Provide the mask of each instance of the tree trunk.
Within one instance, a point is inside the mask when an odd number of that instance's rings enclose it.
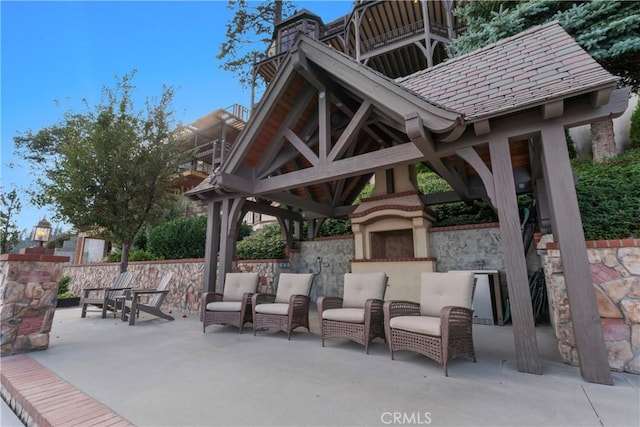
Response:
[[[282,20],[282,11],[283,7],[282,0],[275,0],[274,11],[274,15],[273,19],[274,29]]]
[[[591,139],[593,158],[594,161],[600,163],[605,159],[616,155],[616,151],[614,135],[613,121],[610,118],[602,121],[595,122],[591,124]]]
[[[123,273],[127,271],[128,266],[129,252],[130,246],[129,242],[123,242],[122,246],[121,255],[120,268],[120,272]]]

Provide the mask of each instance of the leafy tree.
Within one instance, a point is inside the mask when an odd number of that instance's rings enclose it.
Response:
[[[174,126],[172,109],[173,89],[165,86],[159,98],[146,99],[144,110],[135,110],[132,98],[135,71],[116,82],[115,88],[104,87],[101,103],[91,108],[85,100],[85,112],[67,111],[58,123],[42,129],[35,133],[30,130],[13,138],[20,154],[40,170],[46,170],[45,178],[40,178],[36,183],[42,188],[35,202],[39,205],[52,205],[60,218],[73,225],[80,231],[92,231],[122,247],[120,271],[127,271],[129,246],[134,237],[145,224],[154,224],[161,220],[167,206],[175,197],[172,188],[176,167],[184,162],[189,154],[180,150],[179,143],[170,132]]]
[[[226,25],[225,41],[221,44],[217,59],[225,60],[221,68],[235,74],[242,85],[248,87],[255,85],[253,70],[253,64],[258,60],[264,57],[264,53],[273,39],[274,26],[282,21],[283,16],[292,13],[294,8],[290,0],[276,0],[259,2],[243,0],[229,0],[227,8],[235,11],[233,18]]]
[[[602,0],[582,1],[529,0],[518,2],[495,2],[479,1],[465,2],[453,12],[467,24],[467,29],[448,46],[449,52],[455,56],[467,53],[522,31],[532,26],[556,20],[577,42],[584,49],[606,69],[613,74],[620,76],[625,84],[629,85],[636,90],[640,87],[640,2]],[[610,119],[592,124],[592,144],[596,161],[615,154],[615,145],[613,141],[613,127]]]
[[[12,249],[20,240],[20,236],[15,219],[20,212],[22,206],[18,196],[17,191],[14,189],[6,193],[0,193],[0,200],[1,204],[0,209],[0,253],[2,254],[9,253]]]

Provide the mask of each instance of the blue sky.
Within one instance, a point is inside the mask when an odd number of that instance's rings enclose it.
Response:
[[[90,106],[99,103],[102,86],[113,86],[116,75],[121,76],[136,69],[136,108],[142,108],[144,98],[160,95],[163,83],[177,88],[173,105],[178,121],[188,123],[218,108],[224,108],[236,103],[249,106],[250,92],[241,88],[233,75],[220,69],[221,62],[215,58],[225,33],[225,25],[232,15],[226,1],[192,2],[123,1],[111,2],[53,2],[9,1],[1,0],[0,5],[1,29],[1,149],[0,158],[2,187],[5,192],[13,188],[23,189],[32,185],[33,177],[29,168],[14,152],[13,136],[30,129],[35,131],[59,121],[66,110],[82,111],[82,99],[86,98]],[[342,1],[296,1],[297,5],[313,11],[328,22],[351,11],[353,2]],[[16,222],[20,230],[32,228],[43,215],[52,218],[52,212],[31,206],[26,195],[21,194],[22,211]]]

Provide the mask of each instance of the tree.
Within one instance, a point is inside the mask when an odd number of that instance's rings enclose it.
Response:
[[[20,240],[20,234],[14,218],[20,213],[22,206],[18,196],[17,191],[14,189],[6,193],[0,193],[0,200],[1,204],[0,209],[0,254],[10,253],[13,248]]]
[[[164,86],[160,98],[146,98],[144,110],[135,110],[132,99],[134,71],[116,82],[115,88],[104,87],[101,103],[92,108],[85,102],[85,111],[79,113],[67,111],[59,123],[42,129],[35,133],[30,130],[13,138],[20,154],[39,170],[46,170],[45,178],[36,181],[41,190],[34,202],[39,205],[52,205],[60,218],[72,224],[80,231],[91,231],[121,246],[121,271],[127,271],[129,244],[144,224],[155,224],[161,220],[165,207],[175,199],[172,187],[177,167],[186,161],[189,152],[182,152],[171,130],[174,126],[171,105],[174,89]]]
[[[637,91],[640,86],[640,2],[601,0],[567,2],[551,0],[528,0],[520,2],[501,1],[497,2],[478,1],[466,2],[453,12],[468,25],[466,31],[452,41],[448,48],[450,53],[455,56],[464,54],[520,32],[531,26],[556,20],[577,42],[584,49],[608,71],[621,77],[623,82]],[[591,129],[594,160],[599,161],[615,154],[612,119],[610,119],[593,124]]]
[[[274,27],[282,21],[283,14],[287,15],[293,12],[294,8],[293,4],[287,0],[278,0],[258,2],[243,0],[229,0],[227,8],[235,11],[234,17],[226,25],[225,41],[221,44],[217,59],[225,60],[221,68],[235,74],[243,86],[253,88],[256,83],[252,65],[259,59],[264,58],[264,53],[273,39]]]

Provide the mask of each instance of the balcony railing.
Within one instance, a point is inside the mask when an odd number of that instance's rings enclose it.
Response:
[[[407,39],[424,32],[424,21],[420,20],[413,23],[363,41],[361,44],[361,53],[365,53],[370,52],[378,48]],[[448,38],[448,29],[447,25],[433,21],[429,22],[431,33]]]

